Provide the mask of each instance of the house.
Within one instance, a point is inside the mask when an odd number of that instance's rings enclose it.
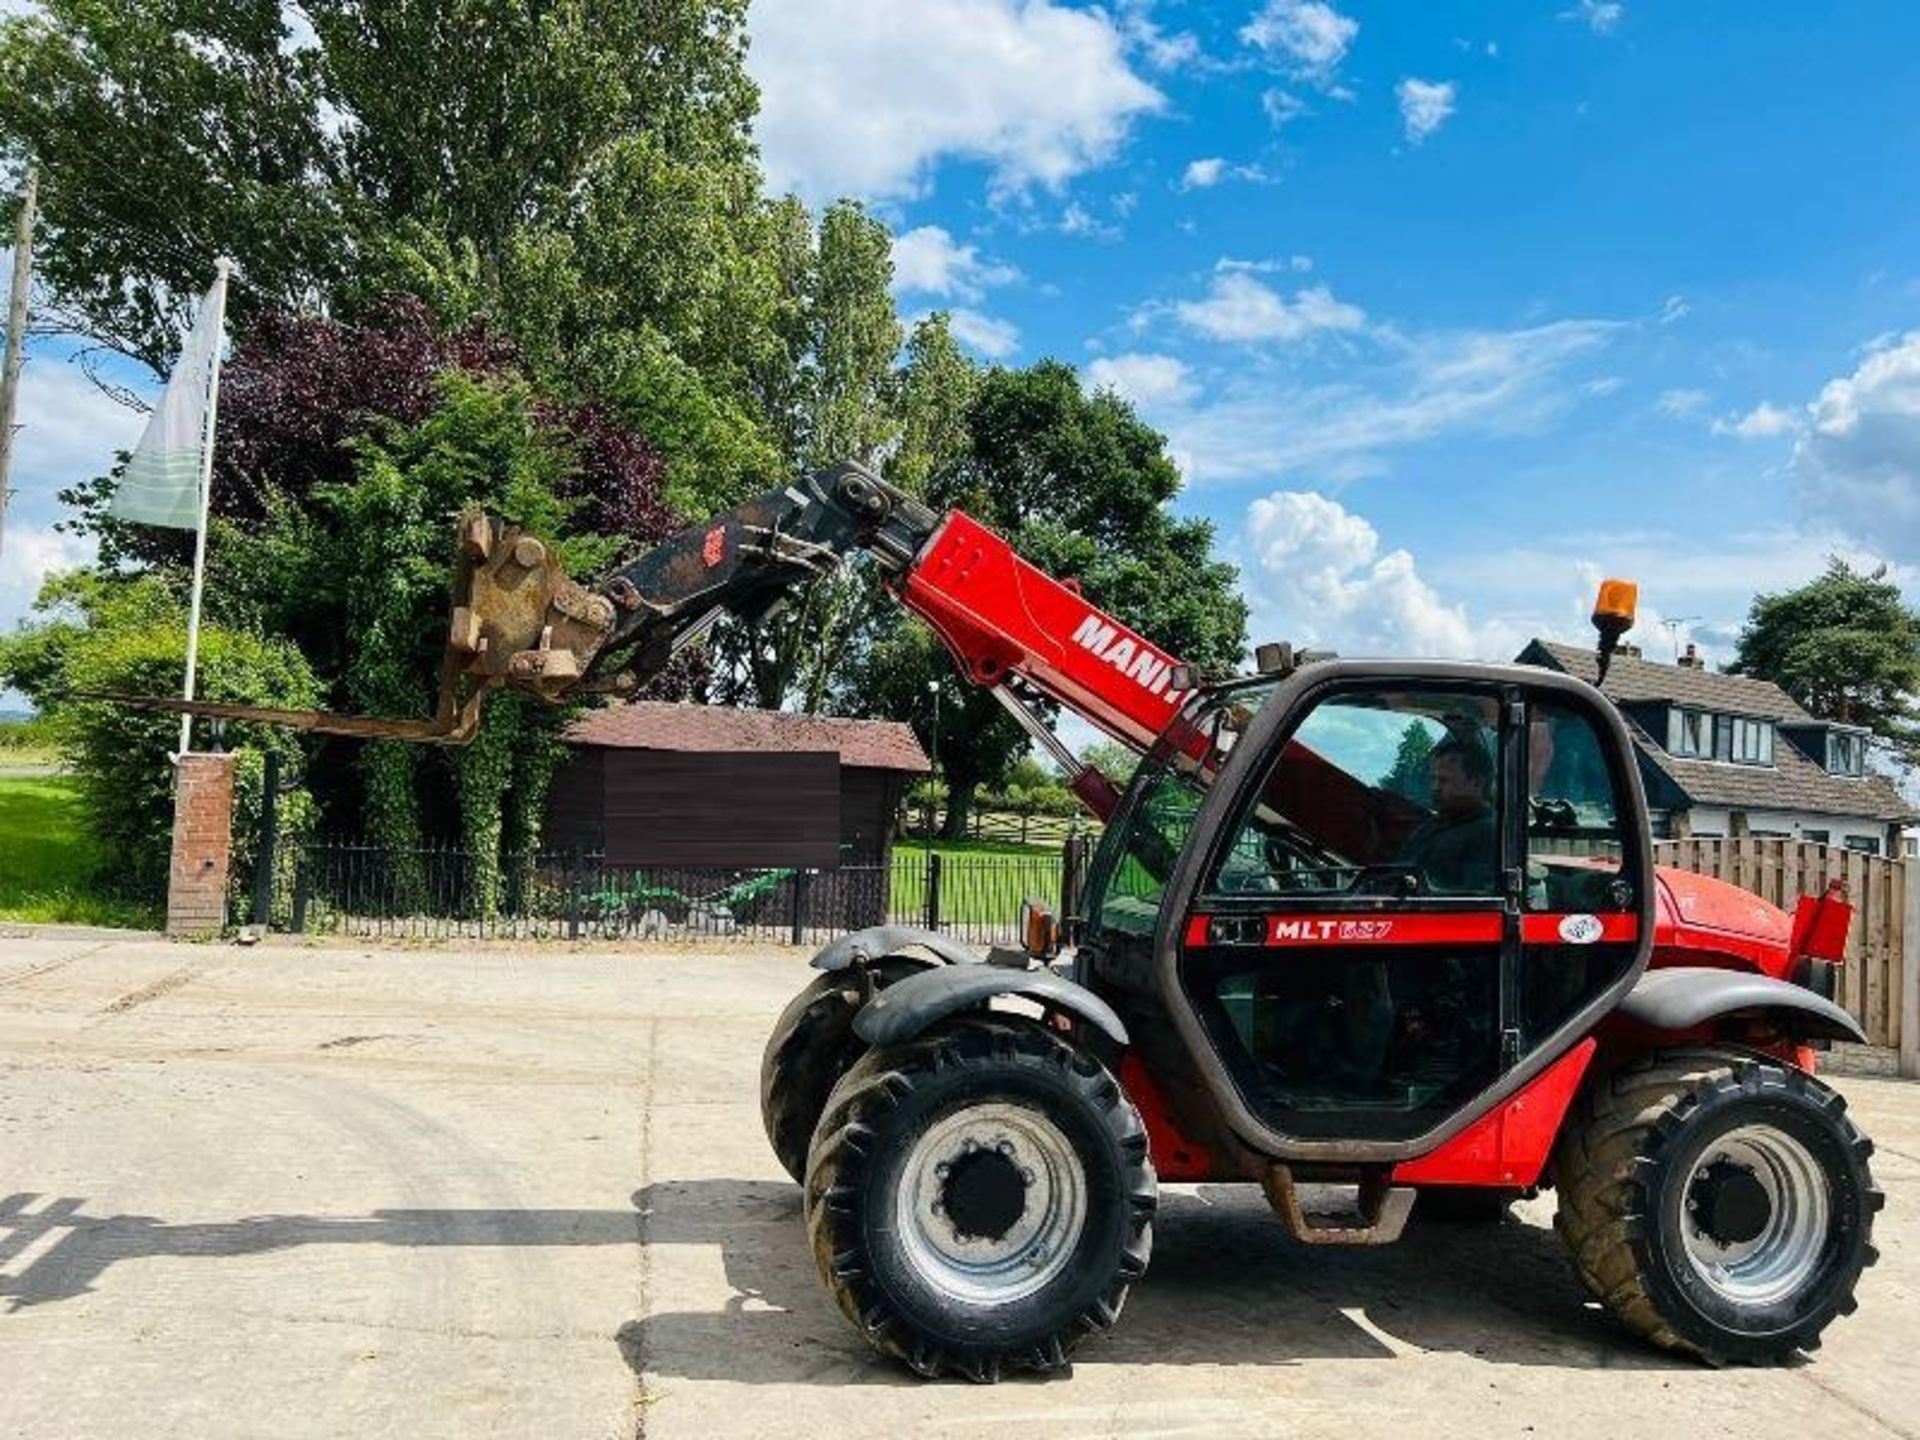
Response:
[[[1866,768],[1868,730],[1814,718],[1771,681],[1710,672],[1692,645],[1673,665],[1650,662],[1629,646],[1615,653],[1603,688],[1625,716],[1639,749],[1640,767],[1656,838],[1766,836],[1829,844],[1878,855],[1900,854],[1902,827],[1920,817],[1889,779]],[[1516,658],[1594,682],[1599,667],[1592,649],[1535,639]]]
[[[912,777],[930,772],[928,758],[908,725],[896,722],[843,719],[694,704],[634,702],[591,711],[573,722],[564,736],[570,752],[551,786],[544,839],[550,849],[603,854],[609,866],[669,866],[678,868],[833,867],[844,861],[868,865],[886,861],[901,795]]]

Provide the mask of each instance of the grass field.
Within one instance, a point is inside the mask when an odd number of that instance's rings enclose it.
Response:
[[[1058,906],[1062,862],[1060,848],[988,842],[936,842],[932,850],[941,857],[941,918],[944,923],[1017,925],[1022,901],[1030,894]],[[892,863],[890,909],[897,918],[910,919],[924,914],[927,882],[926,845],[911,840],[895,844]]]
[[[96,849],[81,828],[75,783],[65,778],[0,777],[0,920],[89,924],[151,928],[160,918],[146,908],[98,895],[91,884],[100,864]]]

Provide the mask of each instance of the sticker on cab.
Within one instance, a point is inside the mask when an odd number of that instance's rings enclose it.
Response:
[[[1597,916],[1590,914],[1571,914],[1563,917],[1558,924],[1558,932],[1562,941],[1571,945],[1588,945],[1599,941],[1603,934],[1603,924]]]

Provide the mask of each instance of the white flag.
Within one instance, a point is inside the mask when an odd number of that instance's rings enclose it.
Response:
[[[205,297],[160,401],[149,420],[107,509],[118,520],[190,530],[198,528],[202,509],[200,491],[206,469],[204,447],[212,442],[207,423],[212,377],[222,340],[225,273]]]

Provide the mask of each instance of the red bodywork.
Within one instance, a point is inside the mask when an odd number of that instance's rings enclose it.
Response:
[[[1003,537],[961,512],[949,512],[895,587],[901,601],[935,630],[969,679],[992,688],[1013,676],[1141,752],[1166,736],[1187,695],[1173,686],[1175,658],[1087,601],[1073,583],[1056,580],[1019,557]],[[1797,918],[1734,885],[1690,872],[1657,868],[1652,966],[1715,966],[1789,979],[1804,955],[1838,960],[1850,911],[1836,895],[1808,899]],[[1652,1044],[1699,1037],[1641,1036],[1619,1019],[1609,1020],[1523,1089],[1432,1152],[1394,1168],[1397,1183],[1525,1188],[1537,1182],[1568,1106],[1589,1068]],[[1388,855],[1424,812],[1397,796],[1360,784],[1294,741],[1273,774],[1295,813],[1319,814],[1328,832],[1319,838],[1337,852],[1364,858]],[[1183,1132],[1159,1082],[1137,1054],[1124,1056],[1119,1077],[1147,1124],[1153,1161],[1165,1180],[1231,1178],[1207,1147]],[[1445,918],[1409,916],[1387,923],[1394,944],[1498,939],[1498,915]],[[1321,918],[1352,923],[1339,944],[1388,939],[1377,915]],[[1561,916],[1535,915],[1523,919],[1528,941],[1550,941]],[[1627,916],[1604,916],[1607,940],[1629,940],[1638,922]],[[1811,1069],[1812,1053],[1804,1047],[1768,1044],[1790,1061]],[[1208,765],[1207,736],[1170,737]],[[1195,916],[1186,940],[1206,944],[1206,917]],[[1281,946],[1296,940],[1276,923],[1266,941]]]

